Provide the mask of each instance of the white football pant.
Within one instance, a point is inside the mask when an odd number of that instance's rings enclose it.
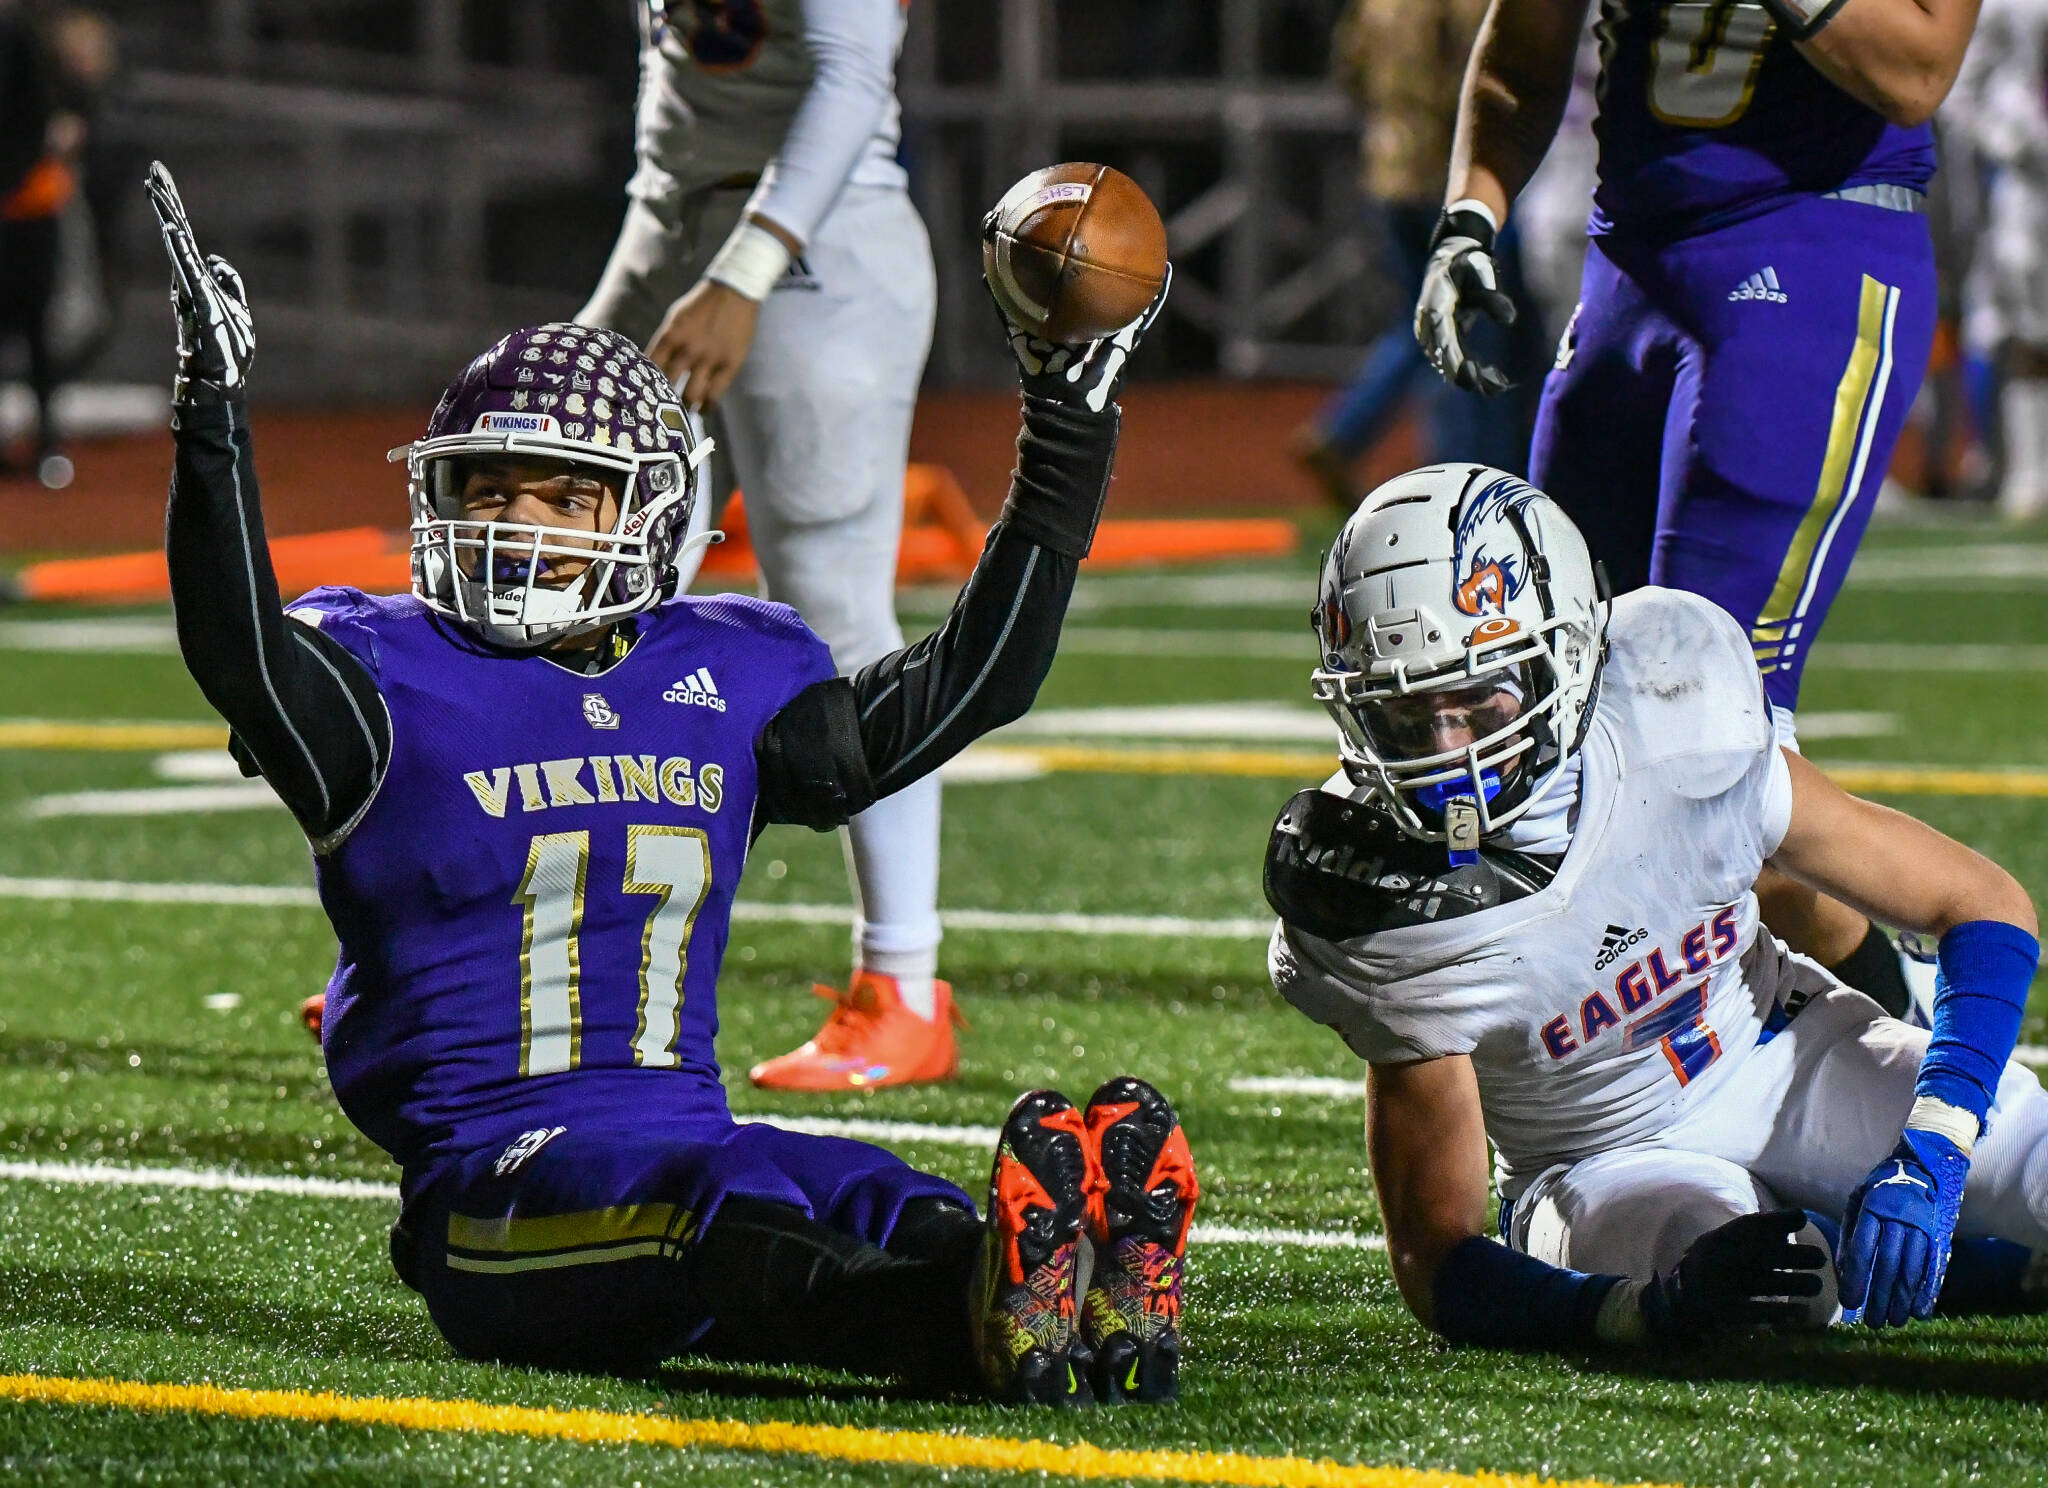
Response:
[[[1806,1208],[1840,1222],[1852,1192],[1895,1147],[1907,1116],[1929,1033],[1889,1017],[1861,993],[1838,987],[1817,996],[1774,1038],[1755,1049],[1709,1103],[1687,1113],[1652,1141],[1543,1171],[1512,1203],[1503,1236],[1512,1247],[1571,1270],[1643,1277],[1672,1268],[1697,1237],[1739,1215],[1784,1207]],[[2030,1248],[2048,1247],[2048,1096],[2031,1070],[2009,1063],[2001,1079],[1985,1135],[1975,1148],[1957,1232],[1959,1236],[1997,1236]]]

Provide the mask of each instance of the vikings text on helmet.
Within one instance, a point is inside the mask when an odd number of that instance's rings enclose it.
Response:
[[[1311,685],[1338,724],[1345,772],[1381,802],[1401,829],[1428,842],[1453,839],[1446,819],[1459,813],[1484,836],[1505,827],[1537,801],[1582,739],[1602,663],[1608,609],[1579,531],[1543,493],[1511,475],[1475,464],[1432,466],[1395,478],[1365,497],[1325,559],[1313,621],[1322,654]]]
[[[424,603],[499,645],[529,650],[609,624],[655,605],[686,582],[711,534],[699,470],[712,444],[678,400],[667,378],[631,341],[611,331],[567,322],[514,331],[472,361],[444,393],[422,438],[389,454],[407,460],[412,521],[413,589]],[[614,518],[597,533],[465,516],[460,501],[464,463],[491,454],[568,464],[624,485]],[[550,564],[575,573],[569,582],[548,582]]]

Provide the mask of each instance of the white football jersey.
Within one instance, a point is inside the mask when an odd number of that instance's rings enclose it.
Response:
[[[1582,752],[1576,827],[1554,880],[1538,893],[1468,915],[1331,942],[1281,922],[1268,955],[1275,988],[1306,1015],[1337,1030],[1361,1058],[1382,1064],[1466,1053],[1473,1061],[1503,1191],[1510,1198],[1547,1167],[1650,1138],[1707,1099],[1752,1050],[1795,964],[1759,925],[1753,881],[1789,825],[1791,788],[1747,637],[1724,611],[1696,595],[1652,587],[1616,600],[1608,632],[1610,649]]]
[[[642,52],[636,135],[638,167],[628,192],[641,199],[668,201],[738,178],[762,174],[779,155],[814,80],[814,61],[806,39],[806,22],[845,20],[850,31],[871,33],[876,25],[893,28],[893,51],[901,51],[905,8],[894,0],[641,0]],[[843,183],[902,188],[907,180],[897,160],[901,111],[891,88],[872,124],[866,144],[852,160],[850,174],[824,184],[830,195]],[[808,209],[787,214],[808,220],[781,222],[807,239],[817,220]],[[817,217],[830,204],[816,203]]]

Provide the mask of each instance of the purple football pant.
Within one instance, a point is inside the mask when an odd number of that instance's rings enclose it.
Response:
[[[764,1123],[656,1127],[599,1124],[528,1133],[508,1148],[477,1151],[458,1162],[411,1203],[393,1236],[393,1259],[402,1277],[423,1294],[436,1326],[460,1355],[553,1367],[638,1374],[690,1346],[724,1316],[723,1300],[695,1265],[698,1241],[728,1200],[767,1201],[742,1205],[748,1214],[783,1213],[790,1237],[837,1265],[888,1264],[882,1252],[908,1203],[935,1198],[975,1213],[969,1197],[951,1183],[913,1169],[891,1153],[858,1141],[792,1132]]]
[[[1927,362],[1937,308],[1932,247],[1924,216],[1856,202],[1809,197],[1741,223],[1669,243],[1596,236],[1589,245],[1578,310],[1544,389],[1532,450],[1530,478],[1573,518],[1619,593],[1650,583],[1695,592],[1721,605],[1749,630],[1771,703],[1793,709],[1805,660],[1853,558]]]

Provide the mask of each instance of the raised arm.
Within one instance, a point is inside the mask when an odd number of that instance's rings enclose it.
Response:
[[[772,719],[757,743],[761,820],[830,828],[942,765],[977,737],[1024,714],[1054,659],[1059,631],[1079,564],[1087,555],[1107,492],[1121,419],[1114,395],[1129,357],[1165,301],[1165,286],[1142,316],[1111,337],[1079,347],[1058,347],[1009,328],[1022,374],[1023,424],[1008,498],[969,580],[939,630],[854,674],[808,687]]]
[[[1954,83],[1975,25],[1981,0],[1763,0],[1784,33],[1792,38],[1805,59],[1837,86],[1896,125],[1911,127],[1930,120]]]
[[[179,326],[179,366],[172,409],[176,449],[166,522],[166,550],[179,646],[195,682],[232,729],[245,770],[254,766],[272,786],[317,846],[350,824],[372,797],[390,750],[389,720],[370,674],[343,647],[285,617],[265,540],[244,394],[255,342],[240,276],[219,257],[202,259],[174,183],[162,164],[153,164],[146,183],[173,265],[173,299]]]
[[[2039,954],[2035,908],[2017,881],[1990,860],[1900,812],[1848,795],[1803,757],[1784,753],[1791,786],[1789,824],[1771,862],[1785,872],[1887,924],[1939,937],[1940,968],[1929,1043],[1898,1146],[1853,1195],[1845,1218],[1840,1280],[1845,1317],[1879,1327],[1930,1316],[1943,1278],[1974,1144],[1984,1131],[2004,1068],[2014,1049]]]

